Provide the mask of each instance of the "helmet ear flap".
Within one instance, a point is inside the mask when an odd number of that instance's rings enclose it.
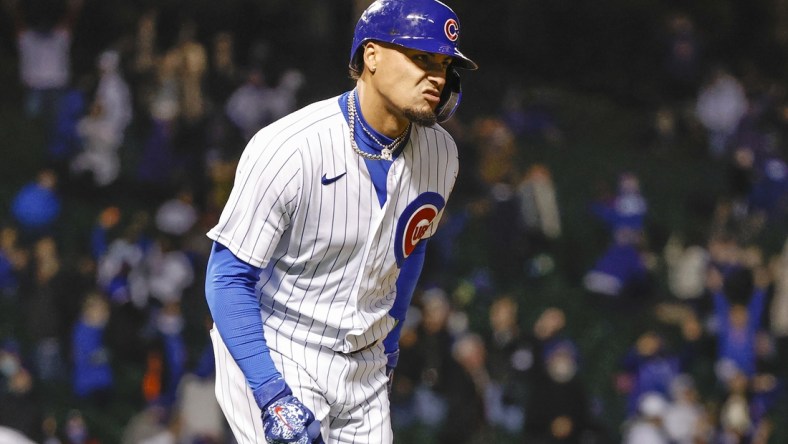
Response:
[[[459,105],[462,95],[460,77],[458,73],[454,67],[450,67],[447,71],[446,78],[446,83],[442,91],[440,100],[435,112],[438,123],[442,123],[450,119]]]

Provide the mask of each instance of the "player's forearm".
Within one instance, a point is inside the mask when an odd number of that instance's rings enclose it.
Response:
[[[205,288],[207,302],[217,329],[231,354],[246,377],[252,390],[256,390],[279,374],[270,356],[263,332],[263,326],[255,289],[260,270],[238,259],[225,247],[215,241],[208,263]]]
[[[389,312],[398,322],[384,340],[385,352],[390,353],[398,349],[398,343],[404,321],[424,263],[426,247],[426,240],[422,240],[403,264],[398,278],[396,284],[397,295],[393,305]]]

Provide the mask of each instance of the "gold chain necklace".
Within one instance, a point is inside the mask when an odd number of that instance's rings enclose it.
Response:
[[[367,153],[359,149],[355,140],[355,122],[357,117],[357,113],[355,99],[355,90],[348,96],[348,109],[349,127],[351,146],[356,153],[365,158],[371,160],[392,160],[394,150],[405,138],[409,131],[411,124],[409,123],[407,128],[396,138],[390,144],[386,145],[382,143],[369,131],[365,128],[363,124],[361,126],[365,133],[373,139],[377,144],[381,146],[381,155]]]

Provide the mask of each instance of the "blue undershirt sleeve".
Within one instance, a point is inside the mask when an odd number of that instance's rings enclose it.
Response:
[[[397,350],[399,346],[399,339],[407,312],[411,302],[416,285],[424,264],[427,238],[418,243],[414,250],[404,262],[401,268],[399,276],[396,282],[396,288],[397,294],[393,306],[388,313],[398,321],[395,326],[383,341],[386,353],[391,353]]]
[[[218,242],[214,242],[207,266],[207,276],[205,285],[206,299],[218,331],[232,356],[246,377],[251,389],[255,391],[274,378],[280,376],[270,356],[264,335],[260,310],[255,289],[261,270],[239,259],[228,249]]]

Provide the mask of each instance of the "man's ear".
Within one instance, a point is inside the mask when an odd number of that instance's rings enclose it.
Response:
[[[363,52],[363,56],[364,66],[372,73],[376,72],[377,62],[377,58],[379,54],[379,46],[373,42],[368,42],[364,45]]]

